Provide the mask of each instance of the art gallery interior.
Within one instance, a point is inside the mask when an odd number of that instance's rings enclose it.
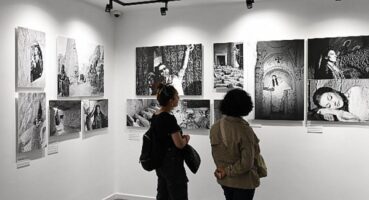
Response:
[[[169,3],[166,16],[160,16],[160,4],[124,7],[114,3],[114,9],[118,9],[123,13],[119,18],[105,12],[105,6],[108,0],[15,0],[0,0],[0,48],[2,64],[0,68],[2,92],[0,100],[2,114],[0,124],[0,200],[17,200],[21,199],[36,200],[50,199],[55,200],[110,200],[121,199],[138,200],[155,199],[157,179],[155,173],[144,171],[138,162],[145,128],[126,127],[127,99],[152,98],[136,95],[136,47],[143,47],[188,44],[202,44],[203,66],[202,94],[197,96],[183,96],[182,99],[211,100],[212,107],[215,99],[222,99],[225,93],[215,91],[213,87],[213,43],[244,42],[244,89],[254,96],[255,90],[255,62],[256,52],[249,48],[259,41],[303,39],[305,43],[305,73],[307,64],[306,39],[345,36],[369,36],[369,0],[255,0],[252,10],[247,8],[244,0],[182,0]],[[261,151],[268,166],[268,177],[261,179],[261,185],[257,188],[254,200],[361,200],[369,198],[369,124],[328,123],[311,123],[307,121],[281,121],[253,120],[255,114],[251,113],[248,118],[260,140]],[[109,127],[94,132],[94,137],[80,137],[47,146],[42,158],[29,161],[28,166],[20,167],[16,160],[16,137],[17,123],[16,100],[19,92],[46,92],[46,100],[69,99],[58,97],[57,88],[56,40],[58,36],[70,37],[78,40],[89,41],[104,45],[105,55],[104,95],[99,98],[109,100]],[[45,89],[21,89],[16,88],[16,49],[15,30],[18,26],[43,31],[46,35],[44,58]],[[196,175],[187,170],[189,180],[188,191],[190,200],[224,200],[223,192],[213,175],[215,168],[211,155],[208,129],[195,130],[185,130],[191,137],[190,144],[197,149],[203,161]],[[83,100],[88,98],[71,97],[72,100]]]

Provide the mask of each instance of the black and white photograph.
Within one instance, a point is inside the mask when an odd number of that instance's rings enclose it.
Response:
[[[309,80],[308,89],[308,102],[307,107],[308,115],[308,120],[314,121],[349,122],[369,122],[369,79],[346,79],[338,80],[332,79],[330,80]]]
[[[17,160],[30,159],[35,159],[40,158],[44,149],[47,145],[46,130],[46,100],[45,93],[18,93],[17,110]]]
[[[156,46],[150,47],[142,47],[136,48],[136,95],[156,95],[159,83],[170,84],[174,86],[180,96],[187,95],[202,95],[203,53],[201,44],[191,44],[187,45]]]
[[[49,143],[59,142],[71,139],[78,138],[81,131],[81,100],[72,100],[68,101],[64,100],[50,100],[49,103]]]
[[[108,126],[108,99],[100,99],[98,100],[83,100],[82,103],[83,111],[83,115],[84,131],[86,132],[98,129],[107,128]]]
[[[152,115],[160,109],[160,105],[156,99],[127,99],[127,121],[126,125],[130,127],[149,127],[150,125],[150,121],[152,117]]]
[[[58,66],[57,83],[57,89],[58,97],[73,97],[104,96],[104,47],[101,45],[86,43],[69,38],[63,37],[57,37],[57,62]]]
[[[238,42],[238,43],[233,42],[229,43],[215,43],[214,46],[214,87],[217,92],[225,92],[230,89],[234,88],[238,88],[243,89],[244,85],[244,78],[243,55],[243,43]]]
[[[222,100],[218,99],[215,99],[214,102],[214,113],[213,111],[214,115],[214,123],[219,120],[221,119],[222,115],[221,111],[220,110],[220,105]]]
[[[272,120],[303,120],[304,116],[304,40],[285,40],[281,41],[265,41],[257,42],[257,60],[255,70],[255,119]]]
[[[210,100],[194,100],[184,99],[186,100],[181,100],[178,102],[178,106],[172,110],[172,112],[176,118],[178,123],[182,129],[210,129]]]
[[[17,55],[17,88],[44,88],[45,86],[44,60],[45,56],[45,41],[46,33],[22,27],[18,27],[16,30],[16,37],[17,45],[16,49]]]
[[[369,79],[369,36],[354,36],[350,37],[321,38],[313,39],[308,39],[308,79],[333,79],[337,80],[342,79]]]

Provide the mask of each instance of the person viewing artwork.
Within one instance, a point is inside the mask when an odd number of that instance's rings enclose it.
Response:
[[[202,49],[201,44],[191,44],[187,45],[160,46],[136,48],[136,95],[157,95],[157,88],[160,83],[165,84],[170,84],[175,87],[179,95],[201,95],[202,87]]]
[[[210,139],[212,155],[216,168],[214,174],[218,183],[222,187],[224,194],[226,200],[252,200],[256,189],[260,184],[260,178],[256,170],[255,161],[257,157],[260,153],[259,140],[247,121],[245,121],[242,117],[248,115],[253,108],[253,103],[249,94],[245,91],[241,89],[234,89],[229,91],[228,91],[223,100],[221,101],[220,110],[223,115],[221,119],[215,122],[210,131]]]
[[[161,108],[154,114],[151,120],[151,126],[153,129],[153,133],[157,135],[156,137],[160,145],[163,158],[161,166],[155,170],[158,178],[156,200],[188,200],[187,184],[188,180],[184,166],[184,159],[181,151],[188,143],[190,139],[190,135],[184,135],[174,116],[171,112],[178,104],[179,98],[177,90],[171,85],[160,84],[158,87],[157,98]]]
[[[318,107],[316,110],[317,114],[322,115],[325,120],[331,121],[354,122],[365,122],[369,121],[369,88],[360,86],[353,86],[343,93],[334,89],[330,87],[322,87],[316,90],[313,95],[313,100],[314,104]]]

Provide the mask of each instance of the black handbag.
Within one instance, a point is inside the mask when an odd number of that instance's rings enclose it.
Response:
[[[184,160],[189,169],[190,169],[192,173],[196,174],[199,168],[201,163],[201,159],[198,153],[191,145],[187,144],[182,150],[184,158]]]

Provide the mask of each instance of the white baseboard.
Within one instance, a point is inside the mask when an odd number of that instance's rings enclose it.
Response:
[[[114,200],[118,199],[125,200],[154,200],[157,198],[153,197],[139,195],[129,194],[120,193],[116,193],[111,195],[110,195],[107,197],[101,200]]]

